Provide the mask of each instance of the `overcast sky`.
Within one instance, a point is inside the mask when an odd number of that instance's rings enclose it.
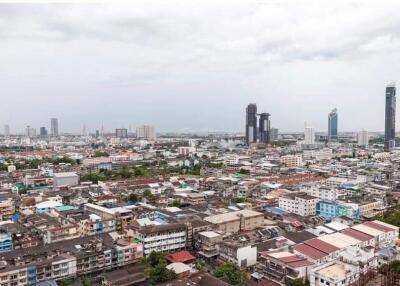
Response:
[[[152,124],[160,131],[243,131],[245,106],[250,102],[257,103],[259,111],[271,112],[271,125],[285,131],[302,131],[305,122],[319,131],[327,130],[327,117],[330,110],[337,106],[339,114],[339,131],[357,131],[364,128],[371,131],[384,130],[384,95],[386,83],[400,80],[400,3],[352,4],[334,3],[319,5],[315,2],[289,3],[279,4],[275,1],[270,3],[170,4],[138,5],[134,4],[114,5],[80,4],[69,5],[31,4],[0,4],[0,96],[1,100],[0,125],[9,124],[12,131],[22,131],[27,124],[35,127],[48,126],[50,117],[59,117],[61,131],[80,132],[84,123],[89,130],[100,129],[102,123],[109,132],[115,128]]]

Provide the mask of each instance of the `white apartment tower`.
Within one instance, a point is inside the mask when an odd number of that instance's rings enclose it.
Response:
[[[306,125],[304,134],[305,140],[304,139],[305,143],[306,144],[314,144],[315,142],[315,131],[313,127],[307,127]]]
[[[139,139],[156,140],[156,134],[154,126],[144,125],[136,128],[136,137]]]
[[[368,132],[365,130],[363,130],[358,133],[358,145],[360,146],[367,147],[369,144],[369,139]]]

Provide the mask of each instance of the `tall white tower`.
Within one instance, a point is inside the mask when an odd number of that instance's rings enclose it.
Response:
[[[315,142],[315,131],[313,127],[310,127],[306,126],[305,129],[304,136],[305,140],[305,144],[314,144]]]
[[[365,130],[363,130],[358,133],[358,145],[360,146],[367,147],[369,144],[369,136],[367,131]]]

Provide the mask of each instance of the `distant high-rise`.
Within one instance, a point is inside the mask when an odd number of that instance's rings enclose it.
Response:
[[[51,136],[57,136],[59,135],[59,131],[58,120],[57,118],[51,118]]]
[[[10,134],[10,129],[9,125],[4,125],[4,134],[5,136],[9,136]]]
[[[40,136],[44,137],[48,135],[48,131],[47,131],[46,127],[40,127]]]
[[[337,141],[338,137],[338,115],[337,108],[335,108],[329,113],[328,118],[328,140],[331,141]]]
[[[259,116],[259,139],[260,143],[264,143],[269,144],[270,142],[270,122],[269,118],[270,114],[266,113],[261,113]]]
[[[369,143],[369,141],[368,132],[365,130],[363,130],[358,133],[358,145],[360,146],[367,147]]]
[[[26,128],[26,136],[30,138],[36,137],[36,129],[31,127],[28,125]]]
[[[279,141],[278,140],[279,131],[278,128],[271,128],[270,131],[270,138],[271,142],[275,141]]]
[[[154,126],[144,125],[136,128],[136,137],[139,139],[156,140],[156,134]]]
[[[306,125],[304,135],[304,143],[307,144],[314,144],[315,142],[315,131],[313,127],[307,127]]]
[[[127,129],[125,128],[120,128],[115,130],[115,134],[117,138],[127,138]]]
[[[257,142],[257,105],[255,104],[249,104],[246,109],[246,144],[249,145],[253,143]]]
[[[396,106],[396,88],[395,83],[390,83],[386,88],[386,95],[385,118],[385,150],[387,151],[391,151],[395,146],[395,128]]]

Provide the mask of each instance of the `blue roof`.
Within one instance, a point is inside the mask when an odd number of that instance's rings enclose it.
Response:
[[[269,207],[265,208],[266,211],[279,215],[283,215],[287,213],[286,211],[280,208],[276,207]]]

